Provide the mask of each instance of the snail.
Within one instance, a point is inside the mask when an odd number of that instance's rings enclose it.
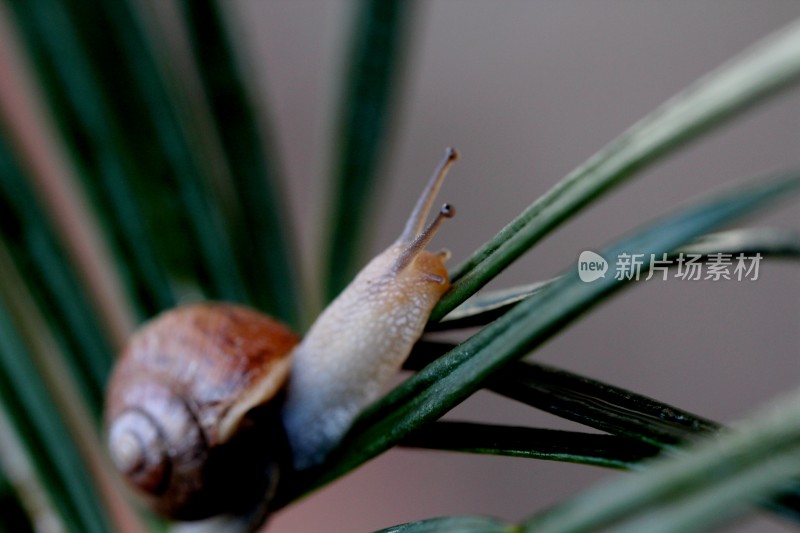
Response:
[[[445,264],[449,251],[434,253],[424,250],[444,220],[455,215],[452,207],[445,203],[431,223],[425,224],[445,175],[458,156],[456,150],[448,149],[411,213],[399,239],[368,263],[343,292],[326,307],[302,339],[276,320],[240,305],[224,303],[189,304],[163,313],[134,333],[118,360],[108,385],[105,414],[109,452],[114,465],[157,512],[175,519],[194,520],[220,514],[244,513],[260,504],[240,497],[243,492],[262,499],[274,489],[281,467],[300,471],[320,464],[343,437],[363,409],[378,397],[390,378],[395,375],[421,335],[432,309],[450,285]]]

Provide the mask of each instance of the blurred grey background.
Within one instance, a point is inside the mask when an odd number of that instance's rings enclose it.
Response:
[[[382,167],[388,178],[380,205],[375,206],[373,251],[378,251],[397,236],[409,209],[446,145],[458,147],[462,156],[441,193],[442,199],[455,204],[459,214],[443,228],[433,247],[449,247],[457,264],[563,176],[670,96],[762,37],[800,16],[800,3],[788,0],[706,2],[430,0],[419,2],[392,148]],[[538,360],[620,385],[720,421],[732,421],[798,384],[800,335],[800,270],[795,263],[767,262],[756,282],[641,282],[592,313],[531,356]],[[408,521],[449,514],[488,514],[515,521],[609,476],[625,475],[590,467],[517,459],[399,450],[387,454],[273,518],[270,531],[368,531]],[[340,70],[353,4],[342,0],[236,0],[236,13],[244,36],[251,44],[260,89],[269,101],[302,241],[305,265],[316,266],[318,230],[324,219],[324,196]],[[491,285],[497,288],[544,279],[573,266],[581,250],[598,248],[677,205],[716,188],[800,164],[800,91],[794,90],[655,167],[557,231]],[[570,424],[483,392],[449,415],[453,418],[571,429]],[[748,224],[800,228],[797,199]],[[790,531],[791,527],[764,516],[732,526],[731,531]],[[314,283],[313,267],[308,269],[308,284]]]

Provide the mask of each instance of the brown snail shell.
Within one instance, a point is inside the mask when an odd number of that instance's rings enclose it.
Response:
[[[129,482],[144,495],[158,512],[179,519],[198,519],[222,513],[237,513],[256,503],[275,483],[274,469],[285,450],[285,440],[273,400],[280,396],[291,366],[291,352],[300,339],[284,325],[253,310],[233,304],[201,303],[176,308],[155,318],[134,335],[120,357],[108,387],[105,418],[112,461]]]

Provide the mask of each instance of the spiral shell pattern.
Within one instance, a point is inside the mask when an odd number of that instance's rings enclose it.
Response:
[[[289,371],[292,349],[299,339],[282,324],[247,308],[235,305],[203,303],[181,307],[160,315],[135,334],[121,355],[108,387],[106,406],[106,423],[110,456],[115,467],[159,513],[178,519],[197,519],[227,511],[237,504],[231,494],[231,484],[243,485],[235,479],[251,477],[253,487],[266,486],[265,474],[252,474],[246,469],[273,472],[273,465],[263,464],[268,449],[256,450],[251,441],[257,441],[259,448],[270,447],[266,439],[281,440],[283,431],[261,425],[273,425],[272,418],[263,414],[251,415],[258,409],[263,411],[283,388]],[[242,449],[259,456],[250,458],[242,457]]]

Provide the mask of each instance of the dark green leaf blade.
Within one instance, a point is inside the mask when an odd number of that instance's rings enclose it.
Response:
[[[125,142],[122,125],[115,120],[117,116],[109,106],[109,94],[103,87],[92,62],[100,54],[90,54],[82,40],[90,36],[104,37],[97,30],[106,26],[94,24],[83,26],[70,13],[65,4],[48,0],[34,0],[24,3],[12,2],[17,22],[36,70],[49,107],[57,121],[61,134],[59,141],[68,151],[82,184],[93,202],[93,208],[100,219],[110,247],[114,253],[116,270],[125,283],[129,298],[141,315],[148,315],[175,302],[162,265],[156,257],[143,221],[144,208],[131,184],[131,177],[144,172]],[[97,50],[108,50],[112,40],[107,38]],[[94,31],[78,32],[80,27],[91,27]],[[113,74],[120,74],[116,67]]]
[[[657,455],[660,451],[658,447],[632,439],[607,435],[534,428],[505,426],[464,422],[438,421],[420,428],[401,441],[400,446],[472,453],[541,459],[631,470],[639,461]]]
[[[150,161],[151,169],[136,176],[137,191],[153,205],[147,212],[160,257],[168,258],[172,273],[195,290],[199,288],[205,297],[230,301],[247,302],[248,297],[240,266],[236,260],[230,230],[226,226],[220,197],[213,192],[211,170],[201,149],[194,144],[193,124],[188,124],[180,112],[181,96],[173,85],[163,62],[167,42],[159,39],[160,35],[147,26],[147,22],[141,12],[146,6],[140,3],[107,0],[91,5],[79,0],[70,0],[72,12],[81,25],[88,28],[107,27],[107,32],[84,32],[85,37],[96,37],[89,49],[105,46],[105,40],[114,45],[114,54],[97,54],[92,57],[104,60],[97,70],[105,74],[104,81],[117,113],[128,118],[136,127],[128,128],[126,142],[141,159]]]
[[[678,445],[702,434],[714,433],[721,428],[719,424],[677,408],[629,391],[547,366],[516,362],[500,372],[487,382],[487,387],[492,391],[536,407],[561,417],[617,435],[631,437],[661,447]]]
[[[429,519],[395,526],[381,530],[375,533],[512,533],[516,531],[515,527],[492,518],[485,517],[452,516]]]
[[[449,313],[441,321],[429,322],[426,328],[426,332],[435,331],[442,331],[480,326],[485,325],[499,317],[523,300],[538,292],[554,280],[546,280],[512,288],[478,293]]]
[[[720,430],[722,425],[700,416],[620,387],[546,365],[529,362],[515,361],[499,371],[485,382],[486,389],[562,418],[569,420],[615,435],[633,438],[660,447],[671,447]],[[420,370],[437,358],[456,348],[455,344],[427,342],[418,343],[404,368],[412,370]]]
[[[69,260],[49,219],[31,188],[14,162],[8,146],[0,138],[0,228],[4,241],[0,250],[7,251],[25,277],[39,308],[55,330],[59,331],[68,364],[93,414],[99,418],[105,382],[113,360],[111,341],[104,333],[102,322],[94,308],[88,304],[90,300]],[[10,283],[9,278],[3,278],[2,284]]]
[[[98,206],[112,205],[108,227],[112,229],[135,225],[146,239],[129,238],[135,245],[154,246],[157,266],[169,271],[168,297],[145,310],[146,315],[174,304],[173,282],[214,299],[247,302],[248,296],[236,256],[217,196],[211,190],[212,179],[202,153],[192,145],[191,126],[184,123],[176,105],[177,98],[156,57],[161,44],[150,41],[138,12],[127,2],[106,1],[94,4],[71,0],[56,6],[51,0],[36,0],[17,10],[18,18],[29,35],[27,43],[32,50],[39,50],[37,65],[45,75],[46,85],[54,89],[47,95],[61,117],[66,139],[83,140],[79,148],[89,154],[100,154],[104,163],[118,161],[122,166],[116,173],[86,164],[86,187],[91,191],[97,179],[108,188],[128,186],[127,193],[114,188],[116,199],[132,201],[141,198],[139,214],[118,206],[102,191],[93,197]]]
[[[384,151],[404,48],[405,39],[415,2],[400,0],[360,0],[354,38],[349,57],[344,92],[336,128],[337,153],[332,180],[330,235],[325,241],[327,246],[324,271],[327,277],[325,292],[326,301],[332,299],[346,286],[359,268],[366,229],[365,222],[370,214],[378,177],[379,163]]]
[[[103,533],[110,530],[110,525],[101,499],[87,472],[87,468],[69,434],[68,429],[59,415],[59,408],[32,362],[24,342],[17,334],[18,325],[15,324],[5,301],[0,298],[0,397],[12,422],[30,453],[30,459],[48,491],[51,499],[68,528],[72,531]]]
[[[588,532],[613,525],[616,531],[640,531],[679,532],[703,530],[741,512],[743,504],[756,502],[784,488],[788,482],[800,474],[800,394],[796,391],[728,431],[699,443],[678,457],[655,461],[639,474],[613,480],[587,491],[575,498],[537,515],[525,523],[524,530],[539,533]]]
[[[234,37],[227,29],[220,4],[215,0],[184,0],[181,4],[188,29],[196,65],[203,83],[215,126],[223,148],[236,201],[235,210],[225,213],[231,227],[238,258],[254,302],[259,308],[297,325],[299,318],[298,303],[302,301],[292,239],[277,170],[276,152],[268,134],[259,127],[256,117],[264,104],[259,107],[253,102],[246,81],[245,67],[236,53]]]
[[[513,362],[486,382],[487,389],[557,416],[615,435],[631,438],[650,445],[676,452],[680,446],[696,441],[704,436],[713,435],[724,428],[721,424],[670,405],[613,385],[548,366],[526,362]],[[456,346],[445,343],[420,342],[404,367],[413,370],[418,370]],[[800,521],[800,489],[796,485],[788,488],[778,497],[765,503],[766,507],[796,521]],[[418,431],[426,431],[425,426]]]

